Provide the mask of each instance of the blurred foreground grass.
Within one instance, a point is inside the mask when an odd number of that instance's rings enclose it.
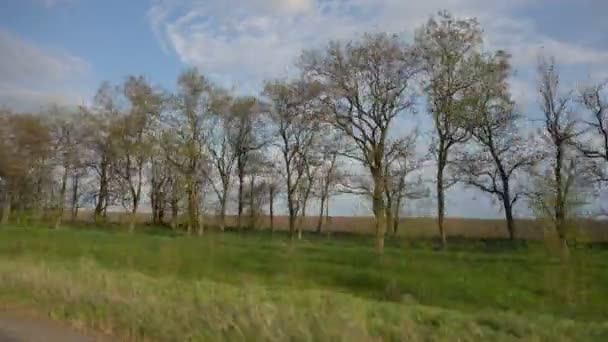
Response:
[[[198,238],[167,234],[129,234],[84,230],[53,230],[25,228],[0,229],[0,300],[32,307],[79,326],[99,330],[130,340],[330,341],[407,340],[509,340],[523,338],[527,340],[608,340],[608,251],[598,247],[574,249],[569,262],[564,263],[546,254],[539,244],[516,249],[480,242],[459,242],[446,252],[433,251],[428,244],[418,241],[391,241],[382,260],[377,258],[371,242],[361,238],[329,239],[311,236],[307,240],[290,243],[283,237],[260,233],[239,234],[235,233],[211,234]]]

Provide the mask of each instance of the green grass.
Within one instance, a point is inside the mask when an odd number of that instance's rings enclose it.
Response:
[[[217,233],[195,238],[154,231],[149,234],[128,234],[98,230],[53,230],[12,227],[0,229],[0,297],[45,310],[55,316],[130,339],[183,340],[189,338],[196,340],[373,340],[375,336],[387,340],[446,340],[458,336],[465,340],[507,340],[522,337],[540,340],[606,340],[608,335],[608,251],[599,247],[574,249],[568,263],[552,257],[539,244],[512,250],[496,243],[456,241],[447,252],[434,251],[425,241],[390,241],[381,260],[375,254],[371,237],[327,238],[309,236],[306,240],[290,243],[285,237],[260,233]]]

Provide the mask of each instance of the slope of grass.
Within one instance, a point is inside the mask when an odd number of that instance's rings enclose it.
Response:
[[[362,238],[336,239],[312,238],[291,244],[284,237],[265,234],[211,234],[198,238],[184,236],[110,233],[102,231],[9,228],[0,230],[0,296],[42,307],[56,316],[134,339],[183,340],[190,337],[200,340],[213,340],[221,337],[232,340],[285,340],[297,336],[302,340],[366,340],[379,336],[387,340],[445,339],[451,336],[462,336],[464,340],[495,340],[525,337],[547,340],[603,340],[607,337],[608,293],[607,251],[598,248],[574,250],[568,264],[550,257],[538,246],[513,250],[479,243],[463,243],[446,252],[433,251],[423,243],[391,242],[383,259],[376,258],[371,241]]]

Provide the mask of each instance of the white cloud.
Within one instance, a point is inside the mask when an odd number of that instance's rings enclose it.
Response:
[[[421,1],[387,0],[207,0],[164,1],[156,1],[147,14],[151,26],[165,51],[173,50],[184,64],[199,66],[207,72],[226,82],[255,87],[263,78],[283,76],[289,73],[289,69],[302,49],[319,46],[331,39],[342,39],[351,38],[368,31],[404,32],[409,35],[432,14],[441,9],[451,10],[457,16],[477,16],[486,30],[487,41],[491,47],[503,48],[513,53],[516,67],[523,68],[534,65],[539,49],[543,48],[546,53],[560,55],[560,63],[571,64],[595,64],[608,63],[608,50],[593,49],[562,41],[540,34],[533,23],[514,16],[515,10],[543,2],[542,0],[519,0],[488,2],[484,0],[431,0]]]
[[[21,109],[35,109],[50,102],[57,102],[61,104],[72,104],[82,102],[82,84],[90,71],[90,67],[86,62],[79,58],[63,52],[37,46],[5,31],[0,31],[0,104]]]
[[[530,66],[536,64],[539,53],[549,56],[557,56],[559,64],[568,65],[595,65],[608,63],[608,48],[602,49],[592,48],[572,42],[561,41],[541,33],[539,31],[532,22],[528,20],[505,17],[496,17],[492,18],[482,18],[486,30],[486,41],[492,47],[505,49],[513,54],[515,64],[521,66]]]

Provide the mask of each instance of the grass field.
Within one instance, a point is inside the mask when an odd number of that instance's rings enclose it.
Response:
[[[56,231],[40,228],[9,227],[0,229],[0,303],[36,310],[84,329],[92,329],[130,340],[328,341],[433,341],[454,340],[471,341],[528,340],[557,341],[608,341],[608,250],[601,245],[581,245],[573,250],[567,262],[555,257],[540,243],[529,243],[516,249],[501,241],[490,242],[453,240],[448,251],[434,251],[428,240],[392,239],[388,241],[385,256],[378,259],[368,236],[334,236],[330,238],[307,235],[303,241],[289,243],[286,236],[261,232],[210,234],[197,238],[148,229],[146,233],[128,234],[101,230],[69,229]]]

